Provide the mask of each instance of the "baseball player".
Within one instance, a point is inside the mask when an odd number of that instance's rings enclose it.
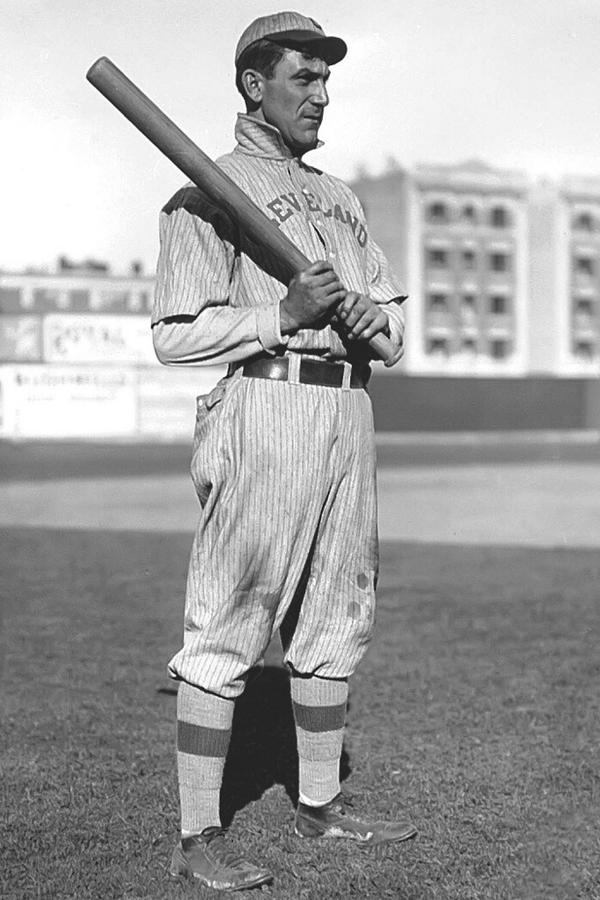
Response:
[[[236,697],[242,693],[249,671],[261,662],[274,632],[280,628],[290,677],[299,759],[299,798],[294,827],[299,838],[339,837],[370,844],[407,840],[417,833],[409,822],[378,822],[349,813],[340,789],[339,770],[350,676],[363,655],[372,632],[378,564],[372,409],[366,389],[371,353],[367,340],[385,333],[401,356],[404,295],[378,246],[370,239],[361,205],[346,184],[305,163],[303,155],[319,146],[318,135],[328,97],[329,69],[346,55],[346,44],[338,37],[326,36],[315,20],[290,11],[257,18],[242,34],[235,53],[236,83],[247,109],[236,121],[236,147],[217,163],[314,263],[292,279],[287,288],[276,261],[247,238],[230,218],[193,186],[184,187],[162,209],[153,332],[156,355],[167,365],[229,364],[227,375],[208,396],[199,398],[191,470],[202,508],[189,565],[183,646],[168,664],[171,676],[180,681],[177,709],[177,760],[181,815],[181,839],[172,856],[171,875],[194,878],[209,887],[236,890],[269,883],[270,872],[232,854],[219,815],[220,792]],[[291,602],[301,600],[299,611],[291,621]]]

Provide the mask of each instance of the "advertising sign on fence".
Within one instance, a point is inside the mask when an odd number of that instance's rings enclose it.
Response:
[[[89,438],[135,437],[137,429],[136,373],[133,369],[121,368],[111,369],[95,366],[7,365],[0,367],[0,436],[14,438]]]
[[[154,353],[149,319],[146,315],[66,314],[57,313],[45,315],[43,329],[43,343],[44,361],[52,363],[107,364],[158,364]]]

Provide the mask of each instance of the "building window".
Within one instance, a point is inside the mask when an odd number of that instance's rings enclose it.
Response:
[[[90,308],[90,292],[86,289],[76,289],[68,291],[69,299],[69,307],[74,311],[88,311]]]
[[[576,313],[580,315],[591,316],[593,309],[593,304],[592,300],[588,299],[578,299],[576,302],[576,308],[575,306]]]
[[[430,293],[428,297],[428,304],[430,312],[447,312],[448,308],[447,296],[443,293]]]
[[[506,228],[509,223],[509,218],[507,209],[502,206],[494,206],[490,212],[490,219],[492,227],[501,228]]]
[[[128,290],[114,288],[110,289],[102,290],[96,302],[97,304],[96,308],[113,311],[123,311],[127,310],[130,294]]]
[[[508,300],[506,296],[502,295],[492,295],[490,298],[490,313],[494,315],[505,315],[508,311]]]
[[[475,207],[471,204],[467,204],[462,207],[461,214],[461,218],[466,221],[472,224],[475,224],[477,220],[477,213]]]
[[[588,341],[576,341],[574,347],[574,353],[577,358],[586,361],[593,361],[594,357],[594,347],[592,343]]]
[[[507,357],[509,348],[508,341],[501,339],[495,339],[490,342],[490,351],[493,359],[503,359]]]
[[[20,288],[0,287],[0,312],[16,312],[22,308],[22,293]]]
[[[464,268],[471,270],[475,268],[476,259],[476,255],[475,250],[467,249],[462,251],[462,259]]]
[[[492,252],[490,255],[490,267],[492,271],[499,272],[504,272],[509,270],[509,255],[503,252]]]
[[[446,358],[449,356],[449,341],[445,338],[432,338],[428,340],[427,347],[427,352],[430,354]]]
[[[448,266],[449,258],[449,254],[447,250],[439,248],[430,248],[427,252],[427,262],[430,267],[443,268]]]
[[[477,341],[473,338],[463,338],[461,342],[461,348],[462,352],[471,355],[475,355],[477,351]]]
[[[429,221],[434,222],[443,223],[447,222],[449,218],[448,211],[446,204],[440,201],[435,201],[428,206],[427,213],[427,217]]]
[[[590,232],[594,231],[594,221],[590,212],[582,212],[574,217],[572,227],[576,230]]]
[[[460,311],[462,320],[471,324],[475,322],[477,317],[476,299],[475,295],[468,293],[462,295],[460,302]]]
[[[595,269],[594,259],[589,256],[576,256],[574,260],[574,265],[577,273],[592,276],[594,275]]]

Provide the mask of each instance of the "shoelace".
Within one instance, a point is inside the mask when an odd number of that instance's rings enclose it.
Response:
[[[226,845],[225,841],[226,829],[221,829],[208,836],[206,843],[209,845],[218,862],[228,867],[235,868],[244,864],[245,860],[234,850]]]
[[[336,800],[339,805],[341,815],[346,815],[346,807],[352,808],[354,805],[353,798],[352,794],[340,793],[336,799]]]

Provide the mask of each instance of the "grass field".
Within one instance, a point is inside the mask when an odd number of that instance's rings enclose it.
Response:
[[[235,841],[257,862],[263,861],[275,872],[275,885],[263,894],[279,900],[341,900],[348,897],[412,900],[564,900],[600,897],[598,810],[600,798],[600,601],[600,558],[597,550],[462,546],[404,542],[383,544],[377,634],[369,653],[352,685],[342,774],[357,806],[389,816],[400,810],[409,814],[421,830],[417,840],[389,851],[383,860],[343,844],[301,843],[291,832],[296,774],[294,739],[287,680],[274,649],[262,674],[252,682],[238,706],[223,798],[223,812]],[[179,645],[184,579],[191,539],[189,534],[52,530],[14,527],[0,537],[2,616],[0,758],[2,771],[0,897],[5,898],[184,898],[209,894],[168,882],[166,869],[178,827],[174,757],[175,694],[165,675],[165,662]]]

